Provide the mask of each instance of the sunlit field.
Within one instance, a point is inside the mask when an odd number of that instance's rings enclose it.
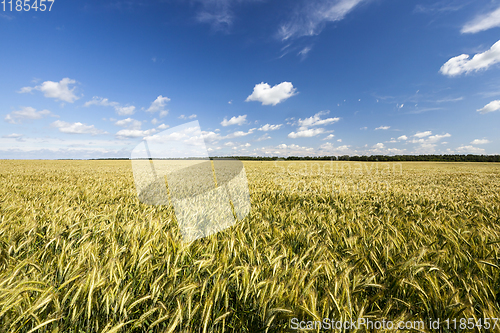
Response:
[[[500,164],[491,163],[363,162],[244,162],[249,184],[252,208],[250,214],[231,228],[188,244],[183,243],[172,207],[146,205],[138,201],[130,161],[0,161],[0,332],[290,332],[291,318],[308,321],[330,318],[337,320],[355,320],[362,318],[413,321],[435,318],[500,318]]]

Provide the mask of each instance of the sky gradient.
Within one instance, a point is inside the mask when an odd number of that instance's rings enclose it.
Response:
[[[316,0],[300,1],[228,0],[56,1],[50,11],[19,11],[0,8],[0,158],[85,158],[130,157],[131,150],[142,141],[158,139],[164,130],[175,133],[174,127],[198,120],[209,155],[289,156],[403,154],[500,154],[500,1],[474,1]]]

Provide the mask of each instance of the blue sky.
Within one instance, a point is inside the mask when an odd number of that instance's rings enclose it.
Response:
[[[500,154],[500,135],[498,129],[500,118],[500,1],[310,0],[306,1],[234,0],[56,1],[50,11],[18,11],[0,7],[0,158],[79,158],[130,157],[130,151],[142,141],[157,138],[166,129],[175,134],[177,126],[197,120],[210,156],[235,155],[278,156],[300,155],[449,154],[453,153]]]

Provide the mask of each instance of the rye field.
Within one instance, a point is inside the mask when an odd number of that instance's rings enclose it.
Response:
[[[172,207],[145,205],[138,200],[130,161],[29,161],[2,160],[0,164],[0,332],[291,332],[291,318],[312,321],[327,318],[338,320],[355,320],[362,318],[413,321],[435,318],[500,318],[500,165],[495,163],[367,162],[306,162],[300,161],[244,162],[252,205],[249,216],[222,232],[188,243],[183,243]],[[463,332],[475,330],[441,329],[441,332]],[[421,332],[436,332],[426,327]],[[360,328],[349,332],[367,332]]]

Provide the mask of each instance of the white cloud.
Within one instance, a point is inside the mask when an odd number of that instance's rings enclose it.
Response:
[[[141,121],[130,118],[125,118],[127,119],[119,120],[116,123],[115,121],[115,125],[131,129],[140,129],[142,124],[142,122]]]
[[[240,131],[238,131],[231,133],[224,137],[222,138],[233,138],[246,136],[253,133],[255,130],[255,128],[251,128],[248,132]]]
[[[478,16],[469,22],[465,24],[461,30],[462,33],[475,33],[497,27],[500,27],[500,7],[495,10],[487,14],[482,15]]]
[[[219,133],[217,133],[210,131],[202,131],[202,136],[205,141],[210,142],[215,142],[219,141],[223,139]]]
[[[197,115],[195,114],[193,114],[189,116],[181,115],[177,118],[179,119],[193,119],[197,118]]]
[[[14,133],[7,135],[3,135],[2,138],[13,138],[17,139],[22,137],[23,135],[21,134]]]
[[[475,147],[471,145],[466,145],[468,146],[461,146],[457,148],[457,152],[462,153],[481,154],[485,152],[485,149],[477,147]]]
[[[361,127],[360,130],[366,130],[369,128],[365,126],[366,127]]]
[[[224,119],[221,123],[222,126],[239,125],[240,126],[246,123],[246,119],[247,115],[241,115],[237,117],[233,116],[230,120],[227,120],[227,118],[224,118]]]
[[[442,138],[451,137],[451,134],[447,133],[442,135],[437,134],[435,135],[431,135],[432,133],[431,131],[428,131],[424,132],[419,132],[413,136],[418,138],[420,139],[413,139],[409,142],[413,143],[428,144],[433,144],[442,139]]]
[[[441,74],[450,76],[454,76],[474,71],[485,70],[496,63],[500,62],[500,39],[488,50],[482,53],[478,53],[471,58],[473,59],[469,59],[469,55],[464,54],[454,57],[450,59],[441,67],[440,72]]]
[[[268,84],[263,82],[255,85],[254,89],[252,94],[247,97],[246,102],[253,101],[257,101],[262,103],[262,105],[275,105],[293,96],[296,94],[296,88],[294,88],[291,82],[283,82],[272,87]]]
[[[27,93],[33,90],[37,90],[43,92],[45,97],[52,98],[62,101],[72,103],[80,98],[74,94],[75,87],[70,89],[68,85],[72,85],[76,83],[76,81],[68,78],[63,78],[60,82],[49,81],[45,81],[40,85],[33,87],[24,87],[18,92],[23,93]]]
[[[382,126],[375,128],[375,130],[387,130],[391,127],[389,126]]]
[[[160,112],[160,117],[166,116],[168,114],[168,110],[165,110],[166,103],[170,101],[171,100],[167,97],[163,97],[162,95],[159,95],[151,104],[149,108],[144,111],[153,113],[157,112]]]
[[[409,138],[405,135],[403,135],[397,138],[399,140],[406,140]]]
[[[271,138],[268,133],[265,133],[265,134],[255,140],[258,142],[266,140],[271,139]]]
[[[486,139],[476,139],[472,141],[471,144],[475,145],[480,144],[486,144],[490,143],[490,141]]]
[[[378,143],[373,146],[371,147],[377,149],[381,149],[385,148],[384,144],[382,143]]]
[[[43,118],[43,117],[51,115],[54,116],[49,110],[44,110],[38,111],[31,107],[22,107],[20,110],[14,111],[6,115],[5,120],[6,121],[13,124],[17,124],[21,123],[26,120],[34,120]]]
[[[80,122],[70,123],[63,121],[58,120],[54,122],[51,125],[59,129],[60,132],[70,134],[92,134],[90,135],[106,134],[106,132],[95,128],[94,125],[87,125]]]
[[[277,125],[273,125],[267,124],[262,126],[257,130],[262,131],[272,131],[280,129],[282,126],[282,124]]]
[[[423,132],[417,132],[414,136],[418,138],[422,138],[428,136],[429,136],[433,133],[430,131],[425,131]]]
[[[151,121],[152,124],[155,125],[159,122],[156,118],[153,118]]]
[[[337,122],[341,119],[337,117],[333,118],[331,118],[321,119],[320,116],[325,115],[329,113],[329,111],[322,111],[312,116],[303,120],[301,119],[298,120],[298,125],[300,126],[299,130],[304,130],[312,126],[316,126],[332,124]]]
[[[500,100],[494,100],[486,105],[482,108],[477,110],[476,111],[482,114],[484,114],[500,110]]]
[[[323,140],[327,140],[332,139],[336,136],[333,134],[329,134],[328,136],[322,139]]]
[[[300,130],[300,129],[296,132],[292,132],[288,134],[288,137],[291,138],[308,137],[312,137],[320,134],[324,132],[324,129],[322,128],[317,128],[315,129],[304,129]]]
[[[117,106],[119,107],[115,107],[117,114],[122,115],[130,115],[134,114],[135,110],[135,106]]]
[[[98,97],[99,96],[95,96],[91,99],[93,100],[87,101],[84,105],[84,107],[88,107],[92,105],[105,106],[109,106],[114,108],[117,114],[125,116],[126,115],[132,115],[135,111],[135,106],[122,106],[117,102],[110,101],[106,98]]]
[[[115,134],[117,138],[123,139],[126,138],[135,138],[148,136],[153,134],[157,132],[157,130],[155,129],[144,130],[132,129],[124,129],[119,131]]]
[[[160,125],[156,128],[163,130],[168,128],[170,126],[168,125],[162,124]]]
[[[299,51],[297,55],[300,56],[302,56],[302,58],[305,58],[312,48],[310,46],[306,46],[308,47],[304,47],[301,51]]]
[[[311,36],[319,34],[327,22],[333,22],[341,20],[360,3],[364,0],[307,0],[309,1],[304,1],[302,7],[298,8],[294,14],[292,19],[286,23],[281,25],[279,30],[278,35],[282,40],[286,40],[292,37]]]
[[[198,12],[197,16],[197,20],[200,22],[210,24],[213,30],[218,31],[225,31],[231,26],[234,19],[234,15],[232,9],[232,4],[234,3],[229,0],[198,0],[202,6],[202,10]]]

